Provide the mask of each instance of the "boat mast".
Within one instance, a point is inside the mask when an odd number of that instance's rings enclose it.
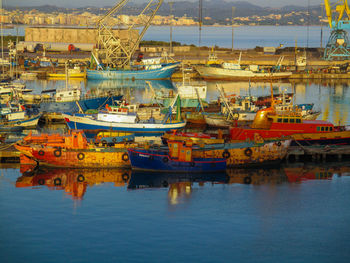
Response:
[[[0,12],[1,20],[0,26],[1,42],[1,50],[2,66],[2,79],[4,75],[4,54],[3,41],[4,43],[3,38],[3,13],[2,4],[2,0],[0,0],[0,10],[1,14]]]

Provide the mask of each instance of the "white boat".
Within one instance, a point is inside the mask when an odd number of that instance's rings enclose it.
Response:
[[[235,121],[231,119],[227,119],[227,117],[223,115],[219,114],[203,114],[205,121],[209,126],[221,128],[225,128],[229,127],[233,125]]]
[[[292,74],[292,72],[255,72],[251,70],[237,69],[227,68],[223,67],[218,67],[211,65],[204,66],[197,66],[196,69],[202,78],[206,79],[221,80],[263,80],[280,79],[284,79],[289,78]]]
[[[28,80],[32,80],[37,78],[37,73],[33,72],[23,72],[20,77],[21,79]]]
[[[27,113],[24,107],[25,106],[19,105],[17,109],[17,107],[9,107],[1,108],[0,111],[0,128],[13,127],[32,128],[36,128],[39,120],[42,114],[40,113],[29,115]]]
[[[0,83],[0,96],[3,95],[9,95],[15,93],[23,93],[30,92],[33,90],[31,89],[27,89],[25,84],[24,83],[13,81],[15,82],[10,82]]]
[[[66,113],[62,114],[67,124],[70,129],[93,130],[108,130],[130,132],[140,135],[149,134],[160,134],[165,132],[185,128],[186,122],[181,120],[179,110],[178,95],[176,98],[177,108],[178,108],[175,120],[172,117],[172,107],[170,108],[168,113],[162,121],[158,121],[151,117],[149,120],[140,120],[136,113],[130,112],[127,107],[116,107],[108,106],[106,107],[107,111],[96,114],[76,114]]]
[[[240,66],[241,54],[237,63],[227,63],[227,62],[220,64],[214,64],[213,62],[209,63],[203,66],[197,66],[196,69],[202,78],[206,79],[221,80],[261,80],[282,79],[289,78],[293,73],[289,71],[284,72],[280,71],[272,72],[260,70],[257,65],[251,65],[244,69]],[[278,61],[279,65],[281,60]]]

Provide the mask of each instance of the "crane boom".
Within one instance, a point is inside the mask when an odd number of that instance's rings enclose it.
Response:
[[[121,0],[104,15],[97,23],[98,29],[98,39],[97,48],[94,52],[96,58],[104,60],[104,64],[109,67],[118,68],[124,68],[129,66],[133,55],[137,49],[141,40],[149,27],[153,19],[163,2],[163,0],[149,0],[147,5],[137,17],[131,25],[126,26],[120,17],[122,8],[130,1],[128,0]],[[123,31],[116,35],[114,31],[115,27],[123,28]],[[136,28],[141,28],[139,35]]]
[[[337,59],[350,59],[350,41],[346,30],[350,30],[350,22],[349,24],[350,16],[350,11],[348,3],[348,0],[338,0],[333,3],[330,2],[330,0],[324,0],[326,13],[328,20],[329,25],[332,30],[327,44],[325,48],[324,55],[324,59],[328,60]]]
[[[330,0],[324,0],[326,13],[328,20],[328,21],[330,28],[335,28],[344,29],[341,27],[346,27],[348,30],[349,26],[344,26],[346,25],[342,22],[345,20],[349,20],[350,18],[350,11],[348,3],[348,0],[339,0],[334,3],[330,3]],[[332,13],[332,8],[335,8],[335,12],[337,12],[338,13],[337,17],[333,18]],[[345,12],[346,13],[346,17],[344,19],[344,17]]]

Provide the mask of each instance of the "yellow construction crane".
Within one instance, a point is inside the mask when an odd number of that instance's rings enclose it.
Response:
[[[325,8],[330,28],[332,29],[328,42],[325,48],[324,55],[324,59],[328,60],[339,59],[350,59],[350,44],[347,31],[345,31],[350,29],[350,20],[349,22],[350,15],[350,11],[347,0],[339,0],[331,4],[329,0],[325,0]]]

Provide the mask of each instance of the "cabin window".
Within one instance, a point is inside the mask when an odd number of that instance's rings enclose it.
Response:
[[[282,122],[282,118],[278,118],[277,122],[281,123]]]
[[[324,128],[326,127],[321,127],[321,131],[324,131]]]
[[[333,127],[329,127],[329,131],[332,131],[333,129]]]
[[[283,123],[288,123],[288,119],[286,118],[284,118],[283,121]]]
[[[320,127],[317,127],[317,131],[320,131]]]
[[[328,131],[329,127],[325,127],[325,131]]]
[[[301,123],[301,119],[296,119],[296,123]]]
[[[295,121],[295,119],[289,119],[290,124],[291,123],[294,123]]]

